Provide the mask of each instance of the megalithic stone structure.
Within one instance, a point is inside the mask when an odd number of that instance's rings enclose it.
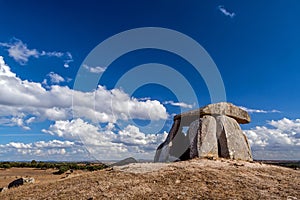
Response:
[[[166,139],[157,149],[154,160],[156,162],[164,162],[190,159],[196,157],[219,157],[231,159],[248,160],[248,161],[252,160],[252,155],[249,143],[246,136],[242,131],[239,124],[243,124],[250,123],[251,120],[249,114],[244,110],[230,103],[222,102],[221,103],[211,104],[195,110],[180,114],[175,116],[173,125]],[[188,131],[186,135],[182,132],[182,127],[189,127]]]

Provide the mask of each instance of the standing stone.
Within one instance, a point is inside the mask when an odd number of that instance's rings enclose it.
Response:
[[[252,156],[250,147],[247,139],[236,120],[227,116],[222,115],[220,116],[216,116],[217,126],[217,136],[219,144],[218,143],[219,149],[219,156],[225,158],[240,160],[246,160],[250,161],[252,160]]]
[[[154,159],[154,162],[167,162],[169,159],[169,154],[170,148],[168,144],[167,146],[165,141],[164,143],[161,143],[157,149],[156,152]]]
[[[218,146],[216,134],[216,128],[217,130],[216,122],[215,118],[211,116],[207,115],[205,116],[203,116],[202,121],[200,124],[198,135],[197,147],[198,153],[198,157],[213,157],[217,158],[218,156]]]
[[[170,155],[169,159],[170,161],[175,159],[176,160],[188,160],[189,158],[189,150],[187,153],[187,151],[189,148],[189,141],[187,136],[182,132],[182,128],[180,127],[177,133],[173,139],[169,144],[170,149],[169,153]]]
[[[218,156],[218,146],[216,134],[216,121],[214,117],[206,115],[202,117],[202,118],[191,123],[189,127],[188,133],[190,144],[190,158],[201,157],[199,158],[209,157],[213,157],[217,158]]]
[[[159,145],[156,151],[154,159],[154,162],[166,162],[170,160],[170,148],[172,145],[172,141],[176,135],[180,127],[180,125],[181,119],[176,119],[178,120],[174,120],[174,122],[165,141]]]
[[[191,159],[197,157],[198,157],[198,151],[197,147],[198,139],[198,135],[200,123],[202,123],[202,119],[198,119],[200,120],[196,120],[190,124],[187,135],[188,135],[189,140],[190,144],[190,157]]]
[[[159,146],[156,151],[154,162],[165,162],[172,161],[185,160],[189,159],[189,143],[188,136],[187,138],[183,132],[182,133],[181,119],[176,119],[178,120],[174,120],[174,122],[170,131],[165,141],[161,144]]]

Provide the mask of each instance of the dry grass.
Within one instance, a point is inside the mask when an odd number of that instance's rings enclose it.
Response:
[[[0,194],[0,199],[106,199],[210,199],[300,199],[300,171],[298,171],[286,168],[255,163],[251,163],[239,161],[217,160],[217,161],[196,159],[191,161],[182,162],[167,164],[163,166],[160,164],[132,164],[128,166],[87,173],[59,181],[29,185],[15,188]],[[143,169],[148,166],[147,170]]]
[[[74,173],[70,174],[54,175],[53,172],[57,172],[59,170],[55,169],[49,169],[43,170],[35,168],[12,168],[8,169],[0,169],[0,188],[5,187],[7,187],[9,183],[18,178],[25,177],[34,177],[35,179],[36,184],[40,184],[56,182],[66,178],[69,178],[80,175],[86,172],[79,170],[74,171]]]

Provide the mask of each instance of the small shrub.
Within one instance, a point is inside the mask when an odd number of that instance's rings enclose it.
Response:
[[[7,169],[11,168],[11,165],[9,164],[2,164],[1,168]]]
[[[54,174],[59,175],[63,174],[64,173],[70,169],[69,166],[63,165],[59,167],[59,171],[55,172],[54,173]]]
[[[36,166],[37,165],[37,161],[33,160],[31,162],[31,166]]]

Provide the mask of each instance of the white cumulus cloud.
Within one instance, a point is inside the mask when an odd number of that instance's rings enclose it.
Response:
[[[70,63],[74,61],[72,56],[70,52],[66,52],[64,58],[64,67],[67,68],[69,67]]]
[[[268,122],[266,126],[258,126],[252,129],[244,131],[248,138],[254,152],[257,158],[262,159],[278,159],[279,157],[289,159],[300,159],[300,119],[291,120],[291,119],[284,118],[280,120],[273,120]]]
[[[94,157],[100,160],[115,159],[126,158],[124,157],[133,156],[137,158],[153,159],[155,151],[158,145],[164,141],[168,133],[165,132],[161,134],[146,134],[141,132],[138,127],[132,126],[134,125],[129,125],[122,130],[116,130],[115,126],[111,123],[104,127],[97,126],[86,122],[81,119],[75,119],[70,121],[58,121],[51,125],[48,130],[43,129],[43,132],[58,136],[68,140],[75,141],[78,143],[82,143]]]
[[[0,56],[0,76],[13,77],[17,76],[16,75],[15,73],[11,72],[11,70],[9,66],[5,64],[5,62],[2,56]]]
[[[106,69],[106,67],[97,66],[93,67],[89,66],[85,64],[82,66],[87,70],[92,73],[99,74],[103,73]]]
[[[11,142],[7,144],[0,144],[0,160],[9,160],[14,161],[19,160],[23,161],[24,160],[53,160],[64,161],[69,160],[71,161],[76,159],[78,155],[81,156],[82,160],[88,159],[88,155],[80,143],[77,143],[70,141],[50,140],[52,141],[40,141],[29,143],[15,142]]]
[[[104,87],[98,86],[95,91],[85,92],[73,90],[66,86],[52,85],[45,89],[41,83],[34,82],[22,79],[12,72],[9,66],[5,64],[3,57],[0,56],[0,126],[18,126],[28,131],[33,123],[49,120],[53,123],[48,129],[41,130],[47,134],[62,138],[62,141],[56,140],[27,143],[14,142],[0,145],[0,158],[7,158],[14,155],[14,159],[18,159],[63,160],[94,159],[88,155],[101,155],[100,159],[121,159],[125,157],[132,156],[139,158],[144,158],[153,159],[155,150],[160,143],[164,141],[167,133],[157,134],[146,134],[141,132],[138,127],[128,125],[121,129],[117,125],[119,121],[126,122],[130,119],[163,120],[168,119],[168,114],[165,107],[159,101],[147,99],[141,100],[131,97],[123,91],[119,89],[108,90]],[[63,78],[54,73],[51,73],[54,82],[62,81]],[[72,110],[78,118],[73,120]],[[98,124],[108,124],[102,127]],[[86,151],[88,148],[89,154]]]
[[[65,82],[65,79],[63,77],[56,73],[52,72],[51,71],[48,75],[50,79],[51,83],[58,84],[62,82]]]
[[[40,51],[36,49],[32,49],[28,48],[27,44],[23,43],[24,42],[16,38],[12,38],[11,42],[0,42],[0,46],[5,48],[8,52],[10,57],[11,57],[17,62],[22,65],[25,65],[31,57],[36,58],[38,58],[42,56],[51,57],[55,57],[60,58],[64,60],[64,67],[69,67],[69,63],[74,61],[70,52],[64,52],[66,53],[54,51],[53,52],[49,52],[43,51],[45,50]]]
[[[52,85],[46,90],[41,83],[32,82],[27,80],[23,80],[16,76],[5,63],[0,55],[0,122],[7,118],[11,120],[10,126],[13,122],[17,125],[26,129],[30,123],[26,123],[32,116],[37,120],[49,120],[53,121],[60,120],[67,120],[72,118],[72,110],[76,117],[80,117],[90,121],[103,123],[112,122],[114,123],[119,120],[138,119],[145,119],[156,120],[167,119],[168,115],[165,108],[160,102],[153,100],[139,101],[138,99],[131,97],[123,91],[119,89],[108,90],[104,87],[100,86],[94,91],[90,92],[75,91],[66,86]],[[52,73],[53,81],[62,81],[62,79],[58,76]]]

